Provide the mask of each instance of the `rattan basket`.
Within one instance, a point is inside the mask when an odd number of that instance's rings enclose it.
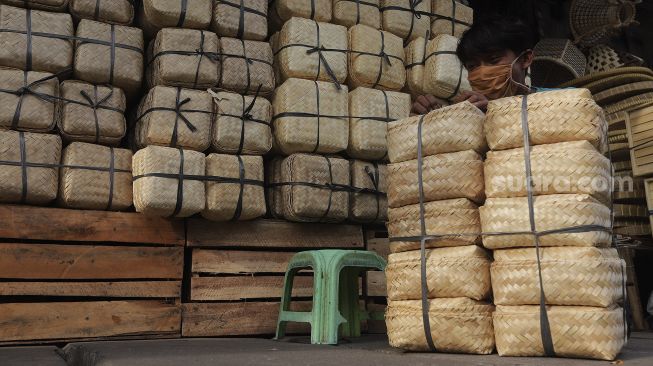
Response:
[[[472,90],[468,80],[467,70],[463,66],[455,53],[459,40],[455,37],[448,35],[438,35],[432,40],[428,42],[425,54],[424,85],[424,91],[437,97],[448,100],[460,94],[461,91]]]
[[[153,38],[160,29],[169,27],[199,29],[208,29],[211,22],[213,11],[213,4],[214,0],[195,0],[191,1],[169,0],[142,0],[142,7],[139,13],[139,22],[144,32],[148,38]]]
[[[159,146],[149,146],[136,152],[133,158],[133,171],[134,179],[133,186],[134,204],[136,211],[150,216],[175,217],[186,217],[191,216],[204,210],[206,197],[205,192],[205,182],[197,179],[179,179],[186,175],[205,176],[205,155],[199,152]]]
[[[640,3],[640,0],[574,0],[571,4],[569,15],[570,26],[574,41],[584,47],[588,47],[596,45],[605,41],[622,28],[629,26],[635,23],[636,9],[635,4]]]
[[[431,32],[435,35],[440,34],[446,34],[461,38],[464,32],[469,29],[469,28],[473,22],[473,9],[470,7],[453,0],[432,0]]]
[[[588,195],[545,195],[534,197],[533,204],[536,230],[541,231],[573,228],[578,227],[588,227],[587,232],[573,232],[542,235],[539,240],[541,246],[576,246],[589,247],[593,246],[602,247],[607,246],[611,243],[610,226],[610,208]],[[527,198],[488,198],[483,206],[479,210],[483,233],[503,233],[507,235],[487,235],[483,237],[483,245],[489,249],[496,249],[534,246],[533,235],[507,234],[530,231],[530,227]],[[604,230],[599,230],[593,226],[607,228]]]
[[[387,203],[387,166],[383,164],[374,163],[358,160],[351,160],[350,165],[351,185],[354,191],[350,194],[350,206],[349,219],[354,222],[361,223],[384,223],[387,219],[388,204]]]
[[[58,135],[31,133],[6,130],[0,130],[0,203],[16,203],[44,205],[54,200],[57,196],[58,177],[62,143]]]
[[[70,11],[74,18],[79,19],[89,19],[111,24],[126,25],[130,25],[134,22],[135,10],[133,0],[114,0],[110,1],[88,0],[70,0]]]
[[[532,64],[531,75],[532,84],[538,87],[555,87],[560,84],[569,81],[585,74],[587,61],[585,56],[569,39],[557,39],[548,38],[540,40],[533,50],[535,56]]]
[[[349,93],[349,144],[346,152],[350,157],[374,161],[386,159],[388,151],[387,129],[390,121],[408,118],[411,107],[411,99],[409,94],[358,87]]]
[[[653,92],[653,81],[642,81],[622,85],[611,88],[594,94],[594,98],[599,105],[604,106],[608,106],[622,101],[635,96]]]
[[[211,154],[206,157],[206,206],[202,213],[203,217],[213,221],[251,220],[264,215],[266,211],[263,182],[264,181],[263,160],[261,156],[248,156],[217,154]],[[225,178],[227,181],[219,181]]]
[[[428,40],[423,37],[431,35],[427,32],[424,36],[418,37],[409,43],[404,49],[405,57],[405,65],[407,74],[406,81],[406,88],[414,97],[426,94],[424,89],[425,69],[425,59],[427,50]]]
[[[388,155],[391,162],[396,163],[417,158],[417,140],[419,122],[422,118],[421,138],[422,142],[422,156],[429,156],[437,154],[456,152],[466,150],[473,150],[479,153],[484,153],[487,149],[483,126],[485,119],[484,113],[467,101],[450,106],[435,110],[422,117],[416,116],[390,123],[388,127]]]
[[[220,43],[221,46],[220,57],[219,87],[225,90],[233,91],[242,94],[246,94],[253,95],[258,93],[267,96],[272,93],[275,87],[275,80],[273,68],[273,62],[274,58],[270,44],[267,42],[251,41],[245,41],[237,39],[222,37]]]
[[[0,33],[0,66],[12,67],[29,71],[41,71],[55,73],[59,73],[71,68],[73,64],[73,41],[64,38],[74,36],[73,20],[69,14],[55,13],[37,10],[28,10],[4,5],[0,5],[0,22],[4,31]]]
[[[479,354],[492,354],[495,345],[492,318],[493,306],[486,303],[465,298],[430,299],[428,314],[430,326],[430,331],[436,350],[440,352]],[[386,312],[386,323],[390,346],[412,351],[428,351],[423,319],[422,304],[421,300],[407,300],[405,301],[391,301]]]
[[[618,52],[608,46],[603,44],[599,44],[589,49],[587,59],[587,74],[606,71],[612,69],[625,66],[641,66],[644,61],[640,58],[631,54],[623,52]]]
[[[380,0],[380,4],[382,13],[382,29],[390,32],[398,36],[407,42],[424,35],[430,28],[430,20],[431,0],[416,1],[412,0]]]
[[[595,307],[560,306],[548,306],[547,310],[553,343],[556,356],[561,357],[589,358],[604,360],[614,360],[619,353],[625,342],[623,309],[617,306],[612,306],[607,308]],[[497,350],[500,356],[544,356],[544,351],[540,329],[540,306],[497,306],[493,318]]]
[[[605,137],[607,130],[607,123],[602,109],[593,100],[590,92],[586,89],[566,89],[536,93],[529,95],[527,99],[527,107],[529,134],[531,145],[549,144],[560,142],[583,140],[588,140],[601,152],[607,151],[607,144]],[[485,128],[489,147],[493,150],[500,150],[519,147],[523,147],[523,132],[521,118],[523,97],[519,96],[490,101],[488,105],[486,124]]]
[[[214,4],[212,28],[220,37],[231,37],[241,39],[262,41],[267,37],[268,31],[268,6],[267,2],[259,0],[216,0]]]
[[[34,9],[43,10],[54,12],[65,12],[68,6],[69,0],[2,0],[0,3],[10,5],[16,7],[22,7],[30,9]]]
[[[363,24],[376,29],[381,29],[381,23],[380,0],[367,0],[361,1],[353,0],[333,0],[333,16],[332,23],[342,25],[347,27],[351,27],[358,24]]]
[[[363,86],[385,90],[401,90],[404,86],[406,79],[406,72],[404,66],[404,52],[402,40],[398,37],[389,32],[376,30],[366,25],[357,25],[349,29],[349,76],[348,83],[351,88]]]
[[[64,149],[60,174],[59,195],[59,202],[63,207],[90,210],[124,210],[132,206],[132,151],[125,149],[118,149],[81,142],[73,142]]]
[[[37,132],[50,132],[57,125],[59,106],[55,99],[59,97],[59,83],[56,77],[49,73],[23,71],[16,69],[0,67],[0,89],[4,89],[0,93],[0,128],[10,128],[15,130]]]

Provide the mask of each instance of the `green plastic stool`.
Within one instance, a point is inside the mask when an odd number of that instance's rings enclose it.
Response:
[[[383,314],[371,313],[360,309],[359,300],[359,277],[361,273],[370,270],[384,270],[386,265],[385,260],[375,253],[367,251],[347,250],[316,250],[297,253],[289,262],[284,281],[284,291],[281,303],[275,339],[280,339],[285,336],[287,322],[300,322],[311,323],[311,344],[338,344],[339,334],[344,337],[359,337],[361,333],[360,321],[370,319],[383,319]],[[312,307],[312,311],[306,312],[290,311],[290,304],[294,277],[301,269],[312,268],[314,273],[314,289]]]

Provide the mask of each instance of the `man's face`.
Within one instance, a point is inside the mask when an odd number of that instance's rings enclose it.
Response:
[[[511,50],[504,50],[491,53],[483,56],[476,60],[470,61],[463,66],[470,72],[480,66],[490,66],[505,65],[513,63],[518,56]],[[530,67],[533,57],[533,53],[529,50],[513,64],[512,73],[512,77],[516,82],[524,84],[528,68]]]

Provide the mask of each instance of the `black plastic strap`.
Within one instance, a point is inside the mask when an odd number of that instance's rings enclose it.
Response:
[[[110,25],[111,33],[110,58],[110,71],[109,84],[113,84],[114,82],[114,78],[115,58],[116,44],[115,29],[115,25],[112,24]]]
[[[33,65],[32,58],[33,49],[32,44],[32,22],[31,20],[32,10],[28,9],[26,11],[26,70],[28,71],[32,70]]]
[[[94,20],[99,20],[100,6],[100,1],[102,0],[96,0],[96,2],[94,12]]]
[[[22,185],[21,198],[20,203],[25,203],[27,198],[28,186],[27,167],[26,146],[24,132],[19,132],[19,139],[20,159],[21,175]]]
[[[175,111],[175,119],[173,129],[169,147],[177,147],[178,139],[178,129],[180,119],[184,122],[188,129],[192,132],[196,132],[197,129],[182,113],[181,107],[192,100],[190,98],[186,98],[183,100],[181,100],[181,88],[177,88],[175,106],[174,113]]]
[[[310,19],[314,19],[315,15],[316,8],[315,4],[315,0],[310,0],[311,11],[310,12]]]
[[[383,31],[379,31],[379,33],[381,37],[381,49],[378,55],[380,59],[379,60],[379,70],[377,74],[377,77],[372,87],[372,88],[376,88],[381,80],[383,73],[384,60],[391,68],[392,64],[391,61],[386,52],[385,51],[385,46],[384,33]]]
[[[100,133],[99,117],[97,111],[99,106],[107,101],[112,96],[113,92],[113,88],[109,86],[110,90],[108,94],[100,100],[98,94],[98,86],[93,84],[94,96],[92,99],[84,90],[80,91],[81,96],[88,102],[88,105],[93,111],[95,127],[95,143],[99,143]]]
[[[181,0],[181,7],[180,16],[178,22],[176,26],[178,28],[182,28],[184,24],[186,16],[188,3],[188,0]]]
[[[251,74],[250,65],[254,62],[247,57],[246,48],[244,40],[240,39],[243,51],[243,57],[245,61],[247,82],[246,81],[246,85],[245,92],[249,92],[251,84]]]
[[[31,91],[27,83],[28,71],[23,71],[23,86],[17,91],[19,99],[18,98],[17,104],[12,120],[11,128],[15,130],[18,126],[20,119],[20,115],[21,113],[24,95]]]
[[[245,22],[245,11],[244,0],[240,0],[239,15],[239,22],[238,27],[237,34],[236,38],[241,39],[243,38]]]
[[[401,11],[410,12],[412,16],[411,17],[411,22],[408,34],[404,40],[405,44],[410,38],[413,32],[414,28],[415,19],[421,19],[422,15],[431,17],[431,13],[427,11],[420,11],[416,9],[422,2],[424,0],[408,0],[409,4],[409,9],[401,6],[390,6],[380,7],[381,12],[394,10],[395,11]]]
[[[456,51],[438,51],[431,53],[428,55],[426,55],[426,51],[424,54],[425,56],[422,61],[409,64],[408,64],[404,67],[408,68],[411,68],[415,66],[424,65],[428,59],[435,56],[444,55],[456,55]],[[426,44],[428,44],[428,40],[427,39]],[[426,50],[426,45],[425,48]]]
[[[321,122],[320,109],[320,93],[319,86],[315,80],[314,82],[316,94],[317,123],[316,142],[316,143],[312,153],[316,153],[318,150],[320,146],[320,126]]]
[[[454,36],[455,34],[455,27],[456,21],[455,23],[456,15],[456,11],[457,5],[455,0],[451,0],[452,5],[451,28],[451,35]]]
[[[243,161],[241,156],[237,155],[238,162],[239,166],[239,194],[234,214],[231,221],[236,221],[240,218],[242,214],[243,198],[245,183],[244,185],[245,173],[245,169]]]
[[[254,120],[252,114],[252,110],[254,107],[261,88],[260,84],[255,94],[249,105],[246,106],[245,101],[245,95],[240,95],[242,103],[242,112],[241,116],[237,116],[241,122],[241,131],[238,149],[236,153],[238,155],[242,154],[242,151],[244,147],[245,137],[245,131],[246,121],[250,121],[259,122],[258,120]],[[260,121],[266,124],[269,128],[269,124],[263,121]]]
[[[380,205],[380,201],[382,196],[386,196],[386,194],[380,192],[380,178],[379,167],[377,162],[373,162],[374,172],[370,171],[369,166],[365,166],[365,171],[372,182],[374,190],[379,193],[375,195],[376,201],[376,213],[374,219],[370,221],[375,223],[378,219],[381,211]]]
[[[318,53],[318,60],[317,73],[314,80],[317,81],[320,76],[322,63],[328,75],[332,80],[336,86],[338,90],[342,89],[336,76],[323,53],[326,49],[321,45],[320,28],[318,21],[314,21],[316,28],[316,42],[315,46],[306,50],[306,54],[310,55],[316,52]],[[312,1],[312,7],[314,7],[314,0],[310,0]]]
[[[327,218],[331,210],[334,190],[329,189],[329,193],[328,204],[326,210],[322,216],[320,217],[319,221],[321,221]],[[329,157],[324,156],[325,160],[326,160],[328,169],[329,177],[329,181],[327,184],[332,186],[334,184],[333,181],[333,174],[332,165]]]
[[[175,217],[179,214],[181,210],[183,205],[184,173],[184,153],[183,149],[179,148],[180,157],[179,166],[179,173],[177,177],[177,192],[176,199],[175,208],[171,216],[171,217]]]
[[[115,157],[114,148],[110,146],[110,154],[109,177],[110,181],[109,190],[109,195],[108,199],[107,210],[110,210],[112,206],[113,200],[115,169]]]

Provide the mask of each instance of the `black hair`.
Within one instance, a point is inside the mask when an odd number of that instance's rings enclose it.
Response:
[[[512,50],[516,55],[534,47],[535,42],[534,37],[533,30],[522,21],[516,18],[511,18],[503,16],[491,16],[480,20],[472,25],[471,28],[464,33],[460,41],[456,52],[459,58],[464,65],[490,55],[494,53],[506,50]]]

